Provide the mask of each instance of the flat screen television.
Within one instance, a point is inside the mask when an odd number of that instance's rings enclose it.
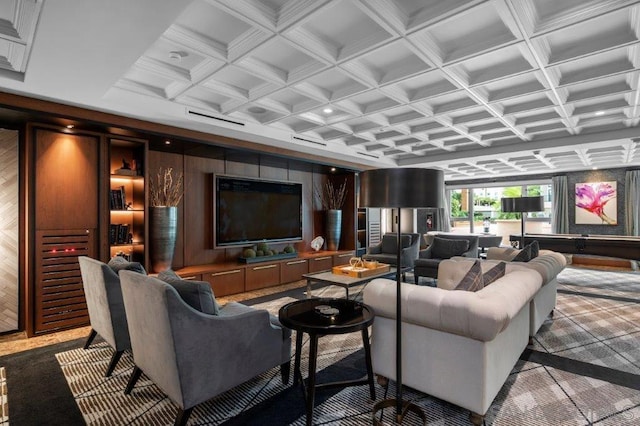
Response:
[[[216,247],[235,246],[246,246],[259,242],[280,242],[302,240],[302,184],[300,183],[219,175],[214,175],[215,201],[214,211],[215,233],[214,239]]]

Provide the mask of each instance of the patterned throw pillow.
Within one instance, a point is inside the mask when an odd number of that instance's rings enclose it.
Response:
[[[131,262],[127,261],[124,257],[120,256],[115,256],[109,260],[108,265],[117,275],[120,270],[128,270],[146,275],[147,275],[146,271],[142,265],[138,262]]]
[[[539,244],[535,239],[533,242],[527,245],[514,257],[512,261],[527,262],[539,255]]]
[[[486,287],[498,279],[505,275],[506,267],[506,262],[500,262],[490,269],[483,274],[483,286]]]
[[[435,237],[431,249],[431,257],[435,259],[448,259],[455,256],[460,256],[469,249],[469,241],[464,239],[450,239]]]
[[[469,270],[466,274],[454,289],[455,290],[476,291],[480,290],[484,287],[482,270],[480,262],[476,260]]]
[[[159,272],[158,278],[175,288],[181,297],[188,305],[201,312],[206,314],[215,315],[219,315],[219,306],[216,301],[212,289],[208,282],[191,280],[184,280],[172,270],[171,269]]]

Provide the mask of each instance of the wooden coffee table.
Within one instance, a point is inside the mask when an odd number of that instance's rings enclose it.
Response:
[[[311,298],[311,283],[319,283],[343,287],[346,292],[346,298],[349,299],[349,288],[361,284],[367,283],[374,279],[388,276],[395,275],[396,270],[393,266],[389,270],[375,275],[359,278],[343,275],[335,274],[330,271],[304,274],[302,275],[307,281],[306,290],[307,298]]]

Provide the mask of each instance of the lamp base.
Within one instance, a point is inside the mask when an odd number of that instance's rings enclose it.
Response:
[[[408,401],[402,401],[402,409],[401,413],[395,413],[395,420],[394,425],[401,425],[406,414],[412,413],[414,417],[421,419],[423,425],[427,424],[426,416],[420,407]],[[386,399],[374,404],[372,417],[374,426],[384,426],[388,424],[382,421],[382,415],[379,420],[377,416],[380,411],[386,408],[391,408],[395,409],[397,405],[396,399]],[[416,419],[412,419],[411,423],[412,425],[417,424]]]

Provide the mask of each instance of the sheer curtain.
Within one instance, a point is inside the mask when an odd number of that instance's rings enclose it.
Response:
[[[633,236],[640,236],[640,208],[637,206],[640,201],[640,170],[631,170],[626,172],[625,177],[625,198],[624,202],[625,210],[625,229],[626,235]]]
[[[438,209],[441,213],[441,218],[442,228],[441,230],[444,232],[451,232],[451,222],[449,201],[450,199],[450,191],[443,188],[443,208]]]
[[[569,217],[568,194],[568,189],[567,176],[556,176],[552,177],[552,182],[553,204],[551,223],[553,233],[560,234],[569,232]]]

